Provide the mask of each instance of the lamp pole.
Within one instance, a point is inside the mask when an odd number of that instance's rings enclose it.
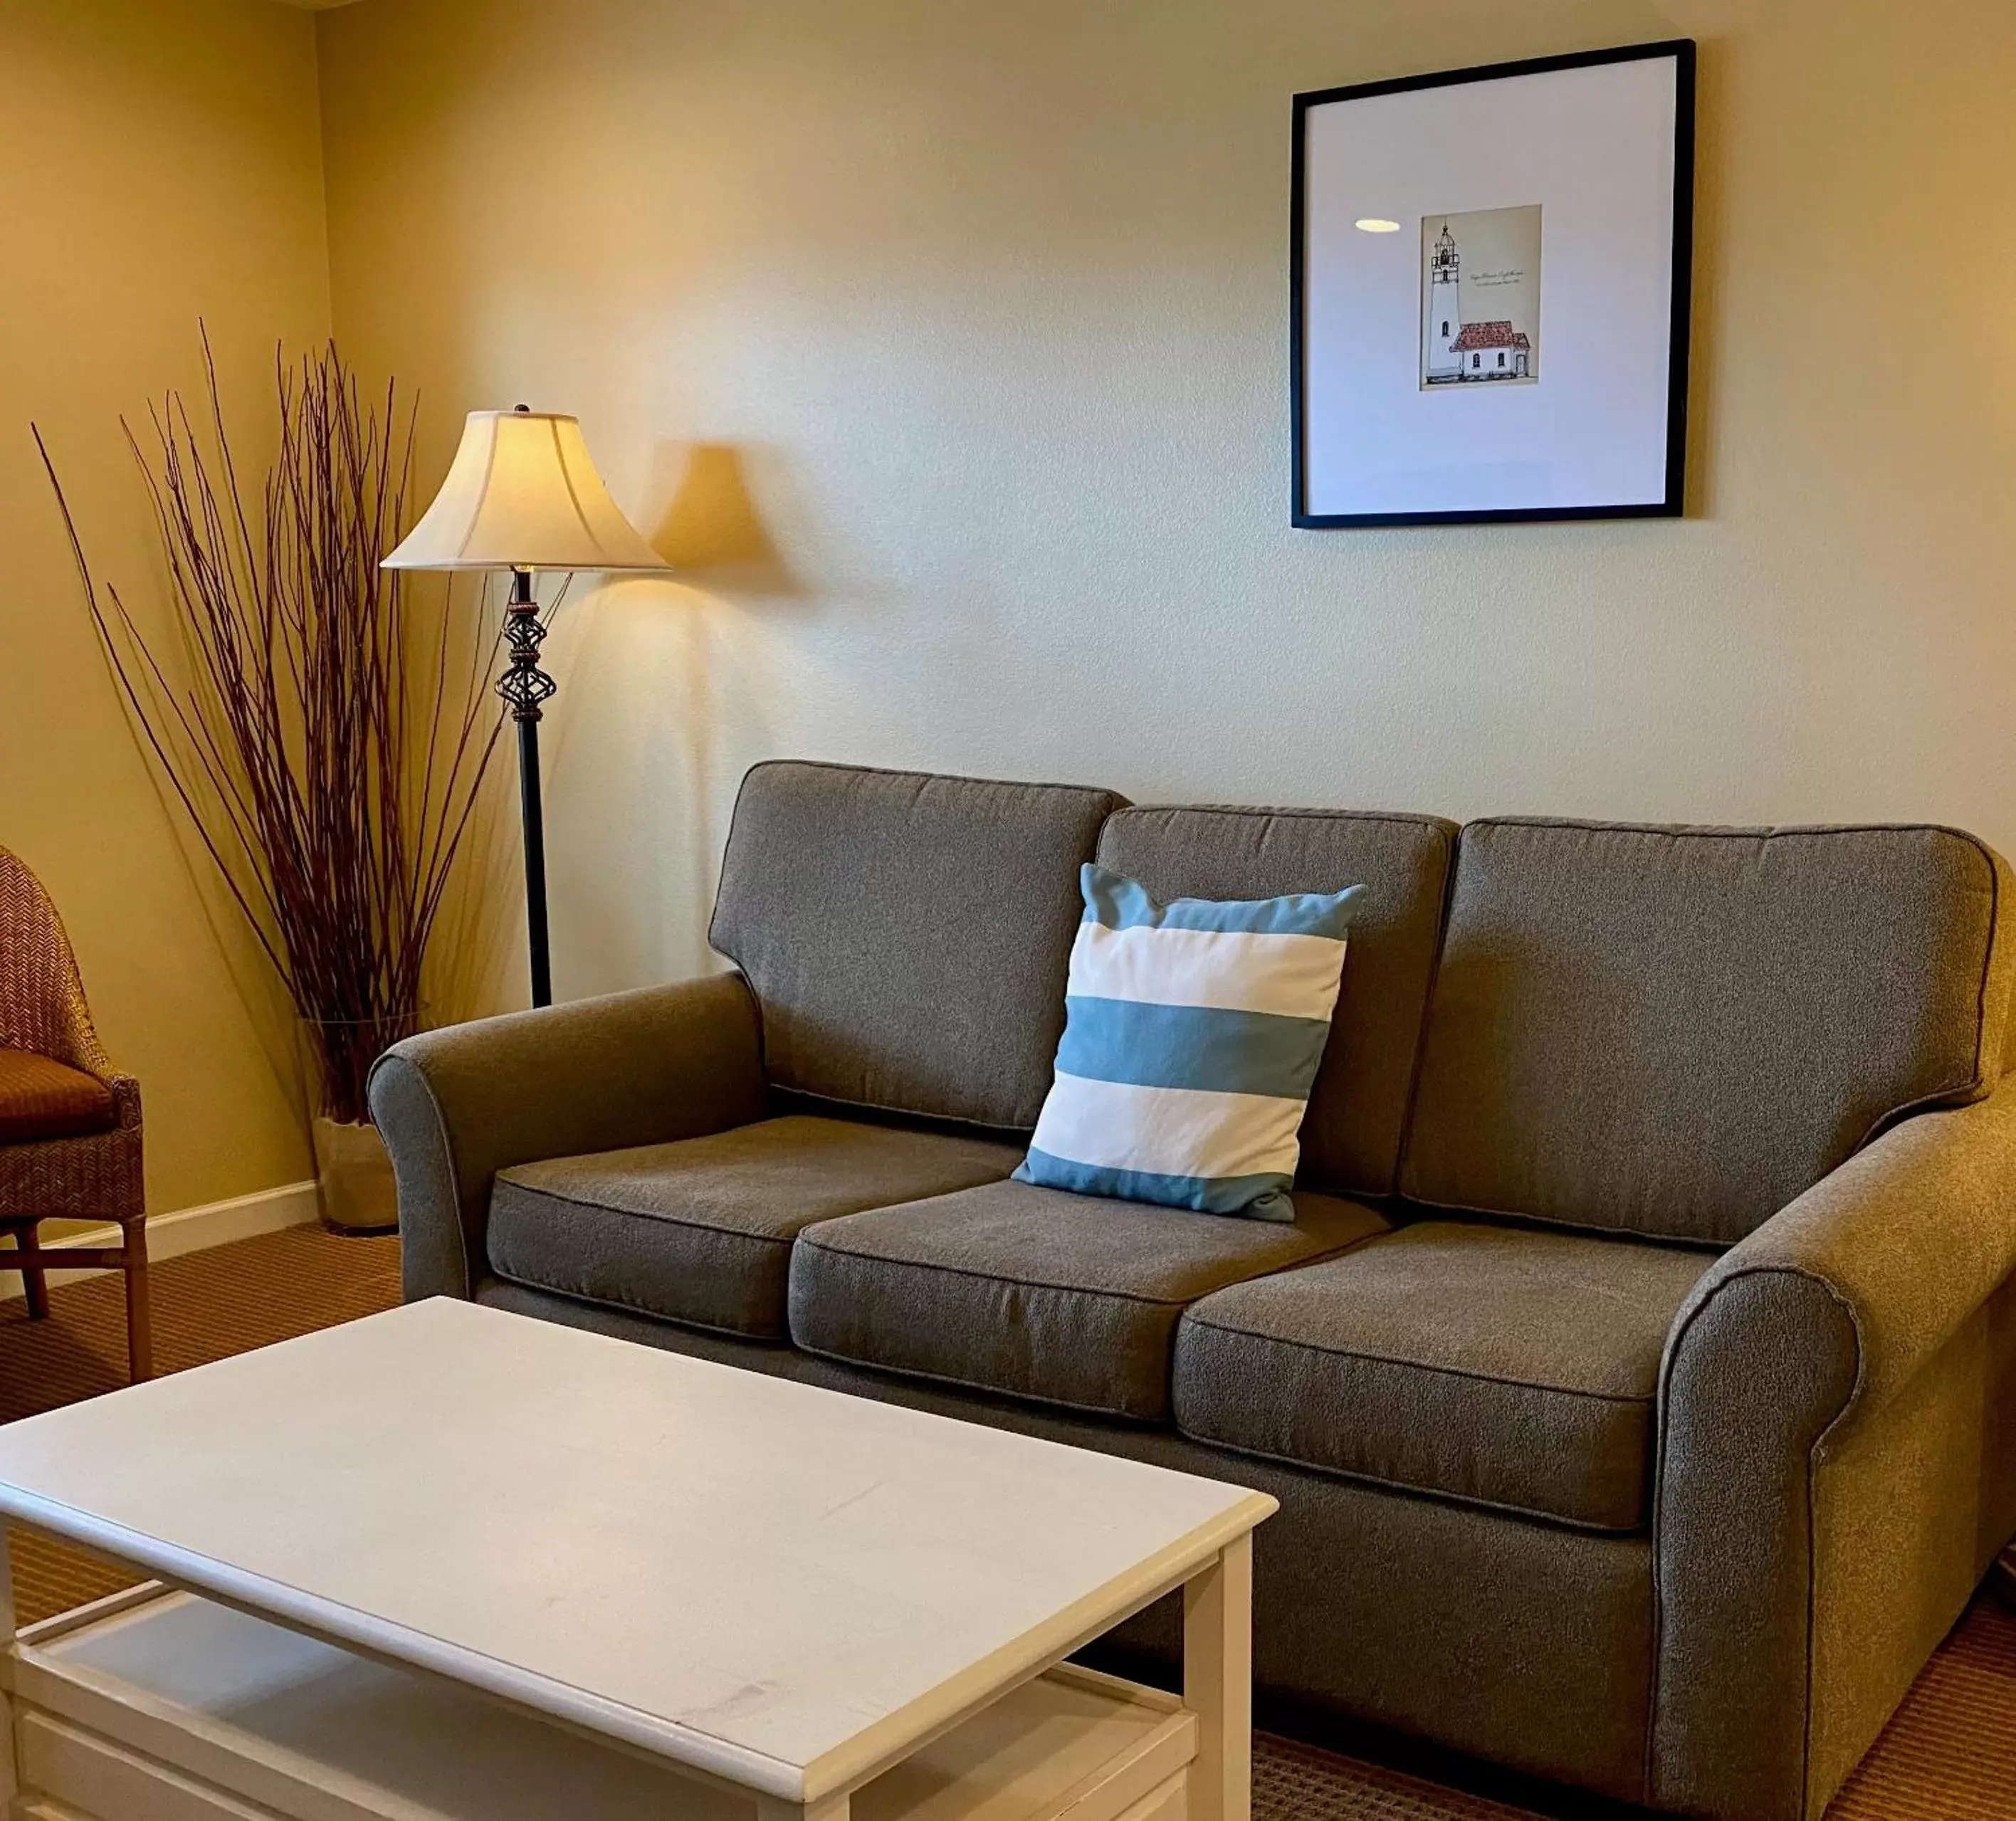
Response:
[[[511,410],[473,410],[441,489],[419,520],[383,562],[391,570],[509,570],[512,580],[502,632],[509,660],[494,686],[517,722],[531,1004],[543,1008],[552,1002],[538,735],[542,704],[555,695],[556,683],[538,664],[545,630],[532,588],[535,571],[663,574],[668,566],[622,514],[594,469],[575,417],[532,411],[521,404]]]
[[[545,633],[533,594],[531,570],[515,567],[502,634],[510,652],[509,666],[495,685],[496,693],[509,705],[517,732],[531,1002],[537,1008],[552,1003],[538,740],[542,704],[556,693],[556,683],[538,665],[540,647]]]

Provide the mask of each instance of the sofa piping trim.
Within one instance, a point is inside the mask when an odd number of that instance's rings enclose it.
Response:
[[[535,1294],[555,1297],[563,1301],[635,1316],[665,1326],[689,1330],[755,1345],[770,1346],[788,1350],[794,1345],[787,1333],[765,1336],[747,1330],[722,1327],[685,1318],[675,1317],[619,1298],[562,1290],[515,1276],[499,1268],[493,1261],[489,1261],[491,1279]]]
[[[1989,934],[1977,995],[1976,1038],[1972,1078],[1962,1086],[1928,1094],[1889,1110],[1874,1121],[1855,1149],[1859,1152],[1887,1129],[1917,1111],[1958,1101],[1962,1096],[1975,1096],[1989,1085],[1985,1067],[1989,990],[1999,937],[2000,873],[1991,851],[1977,837],[1963,830],[1940,825],[1925,825],[1963,840],[1975,848],[1986,864],[1989,875]]]
[[[1235,1328],[1210,1320],[1193,1311],[1186,1319],[1196,1326],[1288,1350],[1309,1352],[1373,1365],[1383,1365],[1469,1381],[1589,1402],[1649,1405],[1657,1401],[1658,1388],[1646,1393],[1611,1393],[1510,1377],[1490,1373],[1432,1364],[1262,1333],[1250,1329]]]
[[[745,1232],[668,1213],[631,1208],[585,1200],[558,1191],[512,1180],[508,1186],[522,1193],[586,1211],[614,1214],[629,1218],[657,1221],[686,1230],[701,1232],[761,1245],[790,1247],[795,1236],[779,1236]],[[493,1180],[493,1202],[495,1183],[503,1182],[511,1171],[527,1167],[515,1164],[498,1172]],[[819,1218],[846,1218],[844,1214]]]
[[[1652,1502],[1648,1487],[1643,1519],[1629,1526],[1603,1524],[1564,1513],[1395,1481],[1328,1463],[1309,1461],[1243,1445],[1190,1427],[1178,1415],[1179,1433],[1211,1445],[1377,1487],[1388,1487],[1432,1499],[1442,1499],[1599,1535],[1628,1535],[1647,1534]],[[1193,1309],[1183,1318],[1183,1324],[1259,1342],[1265,1346],[1417,1371],[1435,1376],[1586,1402],[1652,1407],[1658,1394],[1618,1394],[1583,1391],[1289,1340],[1229,1327],[1204,1319]]]
[[[1434,1505],[1460,1506],[1544,1528],[1564,1530],[1578,1535],[1611,1539],[1646,1538],[1649,1534],[1645,1523],[1629,1527],[1602,1525],[1560,1514],[1467,1495],[1381,1478],[1364,1473],[1311,1462],[1197,1434],[1177,1422],[1175,1432],[1184,1439],[1226,1454],[1262,1461],[1324,1479],[1345,1482],[1372,1492]],[[1651,1640],[1656,1649],[1656,1629]]]
[[[614,1214],[629,1218],[659,1222],[685,1229],[790,1250],[799,1234],[781,1235],[751,1233],[668,1212],[624,1207],[610,1204],[585,1200],[553,1189],[515,1181],[509,1185],[520,1193],[588,1211]],[[897,1201],[870,1203],[861,1207],[823,1213],[809,1220],[800,1233],[815,1224],[934,1198],[928,1196],[908,1197]],[[535,1165],[513,1165],[497,1172],[492,1184],[501,1181],[512,1171]],[[1004,1175],[972,1186],[987,1186],[988,1182],[1007,1179]],[[963,1189],[938,1193],[965,1193]]]
[[[1998,942],[2000,880],[1991,851],[1978,837],[1951,825],[1936,823],[1843,823],[1751,829],[1697,827],[1548,817],[1510,815],[1480,819],[1463,826],[1462,834],[1473,828],[1522,827],[1659,835],[1672,840],[1704,839],[1760,841],[1790,837],[1863,833],[1934,833],[1953,837],[1969,847],[1986,863],[1989,876],[1989,925],[1976,995],[1975,1043],[1970,1078],[1934,1089],[1879,1114],[1841,1161],[1857,1154],[1885,1130],[1915,1113],[1945,1105],[1966,1104],[1988,1085],[1985,1068],[1988,992]],[[1420,1075],[1424,1067],[1427,1036],[1447,945],[1447,923],[1458,867],[1451,866],[1445,894],[1442,923],[1421,1031],[1396,1177],[1398,1193],[1415,1205],[1442,1211],[1528,1221],[1573,1232],[1631,1232],[1647,1238],[1728,1248],[1748,1236],[1710,1241],[1636,1228],[1597,1227],[1556,1218],[1408,1195],[1403,1180],[1413,1137]]]
[[[1152,1429],[1166,1429],[1172,1426],[1164,1416],[1144,1416],[1107,1405],[1083,1403],[1031,1392],[1006,1391],[999,1387],[954,1376],[862,1360],[802,1344],[794,1335],[789,1344],[797,1351],[855,1369],[869,1371],[896,1380],[911,1380],[949,1386],[1009,1404],[1034,1404]]]
[[[1660,1569],[1665,1476],[1658,1470],[1665,1460],[1670,1406],[1667,1392],[1672,1364],[1692,1327],[1730,1285],[1751,1276],[1798,1277],[1817,1286],[1848,1317],[1855,1350],[1854,1375],[1841,1408],[1818,1431],[1807,1452],[1805,1524],[1806,1534],[1805,1647],[1802,1688],[1800,1806],[1803,1816],[1810,1804],[1814,1659],[1816,1621],[1816,1537],[1815,1513],[1817,1470],[1822,1453],[1836,1431],[1856,1411],[1866,1380],[1867,1351],[1860,1317],[1852,1302],[1824,1277],[1805,1267],[1767,1264],[1740,1269],[1714,1287],[1697,1307],[1687,1312],[1673,1336],[1661,1367],[1654,1456],[1651,1528],[1652,1661],[1645,1757],[1645,1790],[1648,1798],[1657,1793],[1654,1783],[1660,1691],[1662,1679],[1665,1613]]]
[[[1156,1308],[1185,1308],[1220,1289],[1334,1258],[1364,1241],[1355,1239],[1321,1251],[1293,1258],[1187,1296],[1165,1297],[1003,1276],[995,1272],[920,1260],[893,1258],[880,1253],[828,1244],[815,1237],[822,1221],[807,1225],[794,1242],[841,1258],[866,1259],[884,1265],[956,1276],[996,1284],[1005,1288],[1043,1290]],[[918,1205],[915,1203],[895,1203],[891,1207]],[[1229,1216],[1207,1216],[1200,1218],[1236,1218]]]
[[[1126,803],[1108,815],[1100,832],[1102,842],[1108,824],[1120,815],[1193,815],[1243,819],[1292,819],[1365,822],[1426,829],[1440,833],[1445,851],[1453,847],[1453,836],[1460,832],[1460,825],[1427,812],[1417,812],[1234,804],[1219,803],[1187,804]]]
[[[442,1158],[453,1193],[463,1299],[473,1301],[476,1286],[470,1254],[470,1240],[463,1200],[462,1177],[448,1125],[433,1087],[423,1069],[408,1057],[393,1058],[390,1054],[379,1057],[366,1075],[366,1100],[368,1105],[370,1082],[388,1061],[397,1060],[409,1069],[419,1082],[435,1126]]]
[[[783,1085],[769,1078],[765,1048],[765,1084],[770,1092],[822,1107],[848,1110],[855,1112],[889,1116],[892,1120],[919,1121],[937,1135],[972,1137],[981,1142],[1010,1143],[1026,1151],[1035,1125],[1001,1125],[953,1114],[930,1113],[880,1102],[846,1099],[801,1088]]]

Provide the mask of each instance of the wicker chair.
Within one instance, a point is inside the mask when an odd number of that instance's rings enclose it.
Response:
[[[139,1082],[116,1070],[102,1050],[90,1019],[74,955],[54,905],[34,876],[16,856],[0,848],[0,1232],[13,1234],[15,1251],[0,1251],[0,1270],[21,1271],[31,1318],[47,1315],[46,1269],[98,1265],[124,1272],[130,1374],[136,1382],[152,1375]],[[36,1238],[39,1222],[52,1218],[117,1222],[122,1231],[121,1247],[40,1250]]]

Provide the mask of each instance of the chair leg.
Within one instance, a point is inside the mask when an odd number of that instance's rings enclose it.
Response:
[[[145,1217],[142,1215],[122,1222],[130,1382],[138,1384],[153,1376]]]
[[[28,1313],[31,1319],[45,1319],[49,1315],[45,1272],[42,1268],[24,1269],[21,1272]],[[17,1250],[31,1250],[36,1246],[39,1222],[31,1221],[14,1229],[15,1244]]]

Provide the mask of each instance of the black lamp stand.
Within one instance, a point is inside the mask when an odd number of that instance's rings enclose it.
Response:
[[[542,704],[556,692],[555,680],[538,667],[539,650],[545,632],[532,591],[531,572],[515,567],[502,634],[510,652],[509,667],[495,684],[496,692],[509,705],[517,731],[531,999],[534,1007],[543,1007],[552,1001],[538,734]]]

